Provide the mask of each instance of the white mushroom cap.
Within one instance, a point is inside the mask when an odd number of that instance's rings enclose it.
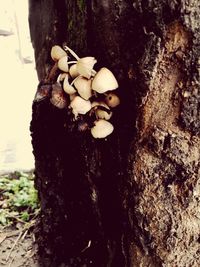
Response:
[[[69,84],[68,77],[69,79],[69,74],[66,74],[66,76],[63,83],[63,89],[66,93],[70,95],[76,93],[76,91],[74,87],[73,86]]]
[[[91,108],[91,102],[89,100],[85,100],[83,99],[79,96],[75,96],[73,100],[72,100],[70,105],[72,109],[72,111],[75,116],[76,119],[78,115],[79,114],[86,114]]]
[[[92,104],[92,108],[99,105],[100,102],[95,101],[93,102],[92,102],[91,106]]]
[[[60,46],[56,45],[52,47],[51,52],[51,58],[55,61],[56,61],[65,56],[67,56],[67,54]]]
[[[69,73],[70,75],[73,79],[77,77],[78,75],[79,77],[79,74],[77,70],[77,64],[75,64],[71,65],[71,67],[69,69]]]
[[[97,121],[95,121],[95,125],[92,129],[91,127],[91,133],[94,138],[104,138],[111,134],[112,133],[114,129],[113,125],[109,122],[102,119],[101,119]]]
[[[118,89],[118,83],[115,77],[112,72],[108,69],[104,67],[100,69],[95,76],[92,82],[92,89],[97,92],[100,93],[104,93],[108,91],[115,90],[117,87]]]
[[[107,94],[105,100],[105,101],[108,106],[113,108],[119,105],[120,104],[120,100],[118,96],[115,94],[111,92]]]
[[[91,81],[92,80],[89,80],[81,76],[79,76],[79,77],[75,79],[74,84],[79,94],[83,99],[87,100],[92,96]]]
[[[102,119],[109,120],[111,118],[112,114],[111,110],[110,112],[108,112],[105,110],[103,110],[99,108],[97,108],[95,112],[97,118]],[[97,105],[100,106],[104,107],[108,110],[110,110],[109,108],[105,103],[101,102]]]
[[[97,61],[94,57],[86,57],[79,59],[77,62],[77,70],[79,74],[88,79],[90,79],[90,78],[92,75],[94,71],[93,69],[94,65]]]
[[[68,65],[68,61],[67,63],[68,59],[68,56],[65,56],[63,57],[58,60],[58,68],[63,71],[66,72],[68,72],[69,69]]]

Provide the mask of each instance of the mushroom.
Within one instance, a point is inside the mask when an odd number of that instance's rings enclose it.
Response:
[[[65,77],[66,77],[67,73],[61,73],[58,75],[57,82],[59,83],[63,81],[64,81]]]
[[[70,94],[69,96],[71,102],[77,95],[76,93],[75,93],[74,94]]]
[[[68,80],[69,78],[69,74],[66,74],[66,76],[63,83],[63,88],[66,93],[70,95],[76,93],[76,92],[75,88],[71,85],[70,85]]]
[[[34,100],[36,102],[38,102],[45,99],[47,97],[49,97],[52,87],[51,84],[44,84],[40,83],[38,86],[37,91],[35,95]]]
[[[101,119],[99,120],[94,122],[95,126],[91,128],[91,133],[94,138],[104,138],[111,134],[112,133],[114,129],[113,125],[109,122],[105,120]]]
[[[75,96],[73,100],[72,100],[70,105],[72,109],[72,111],[75,117],[75,119],[77,118],[78,114],[86,114],[91,108],[91,102],[88,100],[86,100],[82,98],[79,96]]]
[[[61,58],[58,60],[58,67],[61,71],[68,72],[69,68],[68,65],[68,61],[67,63],[68,59],[68,56],[65,56]]]
[[[109,120],[111,118],[112,114],[112,113],[109,108],[105,103],[101,102],[100,102],[95,111],[95,114],[98,119],[102,119]]]
[[[104,67],[100,69],[95,76],[92,82],[92,89],[97,92],[102,94],[108,91],[114,90],[118,88],[118,83],[115,77],[112,72],[108,69]]]
[[[63,93],[63,90],[60,84],[58,83],[56,83],[52,85],[52,96],[50,100],[51,103],[58,108],[61,109],[65,108],[67,106],[67,102],[65,97]]]
[[[80,76],[75,79],[74,84],[79,94],[83,99],[87,100],[92,96],[91,81],[92,80],[89,80],[81,76]]]
[[[69,73],[70,75],[73,79],[77,77],[78,75],[79,77],[79,74],[77,70],[77,64],[73,64],[69,69]]]
[[[96,73],[93,69],[94,64],[98,61],[93,57],[83,57],[85,58],[80,58],[77,62],[77,70],[79,74],[88,79],[90,79],[90,77]]]
[[[113,108],[119,105],[120,104],[120,100],[118,96],[115,94],[111,92],[107,94],[105,98],[105,102],[108,106]]]
[[[55,61],[57,61],[61,58],[65,56],[67,56],[67,54],[60,46],[56,45],[52,47],[51,52],[51,58]]]

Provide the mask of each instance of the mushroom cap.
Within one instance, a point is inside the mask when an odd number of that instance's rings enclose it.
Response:
[[[92,75],[94,64],[98,61],[93,57],[83,57],[85,58],[81,58],[77,61],[76,66],[77,64],[77,70],[79,74],[88,79],[90,79],[90,78]]]
[[[69,73],[70,75],[73,79],[77,77],[78,75],[79,77],[79,74],[77,70],[77,64],[75,64],[71,65],[71,67],[69,69]]]
[[[68,81],[69,75],[70,74],[66,74],[66,76],[63,83],[63,89],[66,93],[70,95],[76,93],[76,92],[75,88],[71,85],[70,85]]]
[[[81,76],[80,76],[76,79],[75,80],[74,84],[79,94],[83,99],[87,100],[92,96],[91,81],[92,80],[89,80]]]
[[[97,107],[96,111],[95,112],[96,116],[98,119],[102,119],[109,120],[111,118],[112,114],[111,110],[109,113],[110,108],[105,104],[106,103],[101,102],[98,104],[99,108]],[[109,111],[104,110],[100,108],[101,106],[108,110]]]
[[[51,58],[55,61],[56,61],[65,56],[67,56],[67,53],[58,45],[56,45],[52,47],[51,50]]]
[[[72,100],[70,105],[72,109],[72,111],[75,116],[75,119],[78,115],[79,114],[86,114],[91,108],[91,102],[88,100],[86,100],[84,99],[79,96],[75,96],[73,100]]]
[[[63,90],[59,83],[56,83],[52,85],[52,96],[50,100],[51,103],[58,108],[61,109],[65,108],[67,106],[67,102],[65,97],[63,93]]]
[[[94,138],[104,138],[111,134],[112,133],[114,129],[113,125],[109,122],[105,120],[101,119],[97,121],[95,121],[95,126],[91,128],[91,133]]]
[[[102,94],[108,91],[114,90],[118,88],[118,83],[115,77],[112,72],[108,69],[104,67],[100,69],[95,76],[92,82],[92,89],[97,92]]]
[[[67,74],[68,73],[60,73],[58,76],[57,81],[58,83],[62,82],[65,78]]]
[[[105,98],[105,102],[108,106],[113,108],[119,105],[120,104],[120,100],[119,98],[115,93],[111,92],[107,94]]]
[[[61,58],[58,60],[58,67],[61,71],[68,72],[69,69],[68,64],[68,56],[65,56]]]

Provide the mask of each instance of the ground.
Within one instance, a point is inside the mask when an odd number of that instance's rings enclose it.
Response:
[[[33,172],[22,173],[18,172],[0,175],[0,267],[39,267],[37,260],[37,246],[35,241],[34,230],[36,227],[37,218],[39,213],[39,204],[36,190],[34,187],[34,176]]]
[[[37,259],[37,246],[35,242],[33,230],[27,232],[25,229],[19,228],[22,226],[14,226],[16,227],[11,227],[3,228],[5,227],[0,227],[0,267],[39,267],[39,265]]]

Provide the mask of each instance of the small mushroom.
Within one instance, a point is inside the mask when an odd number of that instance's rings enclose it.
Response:
[[[111,118],[112,114],[112,113],[109,108],[105,103],[101,102],[100,102],[95,111],[96,116],[98,119],[102,119],[109,120]]]
[[[94,66],[97,61],[94,57],[83,57],[85,58],[80,58],[77,62],[77,70],[79,74],[88,79],[90,79],[91,76],[95,73],[96,73],[93,69]]]
[[[111,92],[107,94],[105,100],[105,102],[108,106],[113,108],[119,105],[120,104],[120,100],[118,96],[115,94]]]
[[[79,74],[77,70],[77,64],[73,64],[69,69],[69,73],[70,75],[73,79],[77,77],[78,75],[79,77]]]
[[[88,100],[86,100],[82,98],[79,96],[75,96],[73,100],[72,100],[70,105],[72,109],[72,111],[75,117],[75,119],[77,118],[78,114],[86,114],[91,108],[91,102]]]
[[[61,58],[65,56],[67,56],[67,54],[60,46],[56,45],[52,47],[51,52],[51,58],[55,61],[57,61]]]
[[[92,80],[89,80],[81,76],[80,76],[75,79],[74,84],[79,94],[83,99],[87,100],[92,96],[91,81]]]
[[[34,98],[34,102],[38,102],[45,99],[45,98],[50,96],[50,93],[52,88],[51,84],[41,84],[41,82],[38,86],[37,91]]]
[[[112,72],[108,69],[104,67],[100,69],[95,76],[92,82],[92,89],[97,92],[102,94],[108,91],[114,90],[118,88],[118,83],[115,77]]]
[[[68,66],[68,62],[66,61],[68,61],[68,57],[66,56],[63,57],[58,60],[58,67],[61,71],[66,72],[68,72],[69,68]]]
[[[111,134],[112,133],[114,129],[113,125],[109,122],[105,120],[101,119],[99,120],[94,122],[95,126],[91,128],[91,133],[94,138],[104,138]]]
[[[63,82],[67,74],[68,73],[60,73],[57,79],[57,81],[58,83]]]
[[[56,83],[52,85],[52,96],[50,100],[51,103],[58,108],[61,109],[65,108],[67,106],[67,102],[63,92],[63,90],[60,84],[58,83]]]
[[[63,88],[66,93],[70,95],[73,94],[77,93],[76,92],[75,88],[71,85],[70,85],[68,80],[69,78],[69,74],[66,74],[66,76],[63,83]]]

